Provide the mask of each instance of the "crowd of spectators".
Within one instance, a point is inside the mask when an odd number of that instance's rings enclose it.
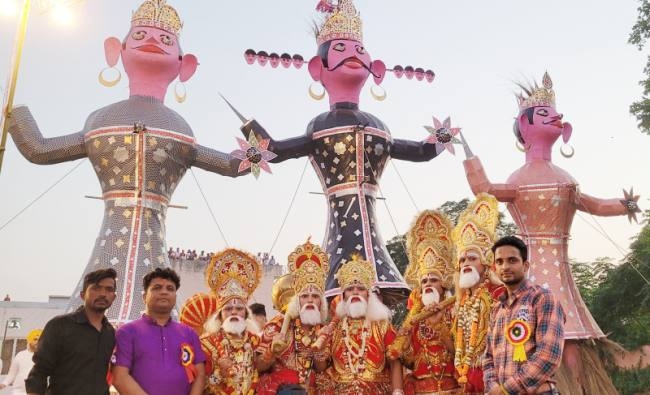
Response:
[[[168,257],[173,267],[181,268],[184,264],[186,266],[188,265],[192,266],[197,270],[203,270],[214,254],[212,251],[207,253],[203,250],[199,253],[194,249],[180,249],[180,247],[169,247],[168,253]],[[281,269],[280,263],[276,260],[274,256],[266,252],[258,252],[256,256],[258,260],[262,265],[264,269],[268,269],[278,271],[274,269]]]

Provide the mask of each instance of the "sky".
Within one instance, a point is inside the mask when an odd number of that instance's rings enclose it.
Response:
[[[570,160],[559,155],[560,143],[554,147],[553,162],[573,175],[583,192],[602,198],[622,198],[622,189],[633,187],[642,208],[648,208],[650,136],[640,133],[627,108],[642,95],[638,84],[648,55],[626,42],[636,18],[637,1],[545,1],[502,0],[497,2],[409,0],[356,0],[364,25],[364,44],[373,59],[381,59],[390,67],[399,64],[435,70],[436,78],[432,84],[387,76],[383,84],[388,96],[384,102],[376,102],[369,93],[370,83],[362,90],[360,108],[382,119],[395,138],[421,140],[428,136],[423,126],[448,116],[462,131],[493,182],[502,182],[525,161],[523,154],[516,150],[511,126],[517,111],[514,95],[517,81],[539,81],[547,69],[553,81],[558,111],[574,126],[571,142],[577,153]],[[327,101],[314,101],[306,93],[311,80],[306,69],[247,65],[242,54],[247,48],[312,57],[317,49],[311,28],[316,0],[258,1],[170,0],[185,23],[180,39],[183,51],[197,55],[200,65],[196,75],[185,84],[188,96],[184,103],[176,104],[171,86],[165,103],[183,116],[192,127],[198,143],[227,153],[235,149],[240,123],[219,97],[225,95],[245,116],[257,119],[277,140],[302,135],[311,118],[328,109]],[[33,165],[23,158],[9,139],[0,177],[0,294],[10,294],[13,300],[45,301],[48,295],[70,295],[87,263],[104,214],[102,202],[84,197],[102,195],[90,163],[78,161],[46,166]],[[273,174],[230,178],[195,169],[187,174],[171,200],[189,209],[168,209],[167,245],[187,249],[219,251],[228,245],[254,253],[269,250],[282,263],[294,248],[311,236],[313,241],[323,240],[326,218],[326,205],[316,175],[309,165],[301,179],[306,157],[272,165]],[[124,37],[129,30],[131,13],[141,2],[121,0],[86,0],[73,5],[73,23],[64,27],[51,22],[51,15],[31,12],[14,103],[28,105],[45,137],[77,133],[92,110],[129,97],[126,75],[115,88],[103,88],[96,77],[105,65],[103,42],[108,36]],[[393,161],[386,168],[380,186],[386,204],[379,203],[378,219],[385,240],[406,232],[419,211],[472,196],[462,168],[463,152],[458,146],[456,156],[446,153],[427,163]],[[584,262],[606,255],[620,261],[640,227],[623,217],[603,218],[578,213],[573,225],[569,256]],[[8,73],[17,18],[0,17],[0,82]],[[55,183],[54,187],[6,226],[8,221]]]

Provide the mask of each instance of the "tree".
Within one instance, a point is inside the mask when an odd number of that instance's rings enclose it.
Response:
[[[638,126],[643,133],[650,134],[650,98],[648,97],[650,94],[650,55],[645,67],[644,72],[648,78],[639,82],[643,89],[642,99],[633,103],[630,107],[630,113],[636,117],[638,121]],[[637,46],[639,50],[643,49],[648,38],[650,38],[650,0],[641,0],[641,4],[638,8],[638,17],[637,21],[633,27],[628,42]]]
[[[571,259],[570,264],[573,277],[581,295],[587,306],[591,310],[591,305],[593,301],[594,295],[601,285],[606,281],[608,276],[616,267],[611,258],[607,257],[598,257],[595,262],[588,263],[575,261]]]
[[[622,264],[609,272],[605,280],[592,294],[590,310],[604,332],[608,334],[611,339],[620,343],[626,347],[632,349],[645,344],[650,344],[650,281],[650,209],[644,213],[644,221],[645,225],[630,246],[630,252]]]

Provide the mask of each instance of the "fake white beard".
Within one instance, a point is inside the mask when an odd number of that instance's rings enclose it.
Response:
[[[467,289],[471,288],[477,284],[480,280],[480,275],[477,269],[472,266],[468,266],[471,270],[471,272],[463,273],[464,267],[461,271],[459,277],[459,287],[463,289]]]
[[[322,323],[321,314],[316,305],[312,304],[307,304],[302,307],[299,314],[301,323],[305,325],[316,325]],[[313,309],[305,309],[309,306],[313,306]]]
[[[428,306],[434,303],[438,303],[440,299],[440,295],[436,288],[431,287],[427,287],[423,289],[422,293],[422,297],[421,299],[424,306]],[[431,292],[426,292],[427,290],[431,290]]]
[[[299,300],[298,296],[293,296],[288,305],[286,314],[293,319],[298,318],[302,319],[300,320],[307,325],[314,325],[303,321],[301,309]],[[323,296],[321,296],[321,305],[320,310],[321,311],[317,310],[319,315],[319,321],[316,323],[322,323],[327,319],[328,315],[328,307],[326,298]]]
[[[360,318],[365,316],[367,321],[372,322],[377,321],[388,320],[391,318],[392,314],[391,310],[382,303],[374,293],[370,293],[368,301],[360,297],[361,302],[349,303],[349,301],[340,302],[337,306],[336,310],[336,314],[341,317],[348,316],[352,318]]]
[[[235,320],[234,320],[232,315],[222,323],[222,327],[224,331],[231,334],[240,335],[246,330],[247,324],[246,320],[239,317]]]

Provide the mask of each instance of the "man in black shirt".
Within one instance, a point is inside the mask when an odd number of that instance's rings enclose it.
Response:
[[[115,342],[115,330],[103,314],[111,306],[116,296],[116,270],[109,268],[88,273],[84,278],[81,296],[85,304],[72,313],[55,317],[47,323],[39,340],[38,348],[33,357],[34,365],[25,381],[27,393],[41,395],[47,393],[53,395],[108,395],[107,373],[111,356]]]

